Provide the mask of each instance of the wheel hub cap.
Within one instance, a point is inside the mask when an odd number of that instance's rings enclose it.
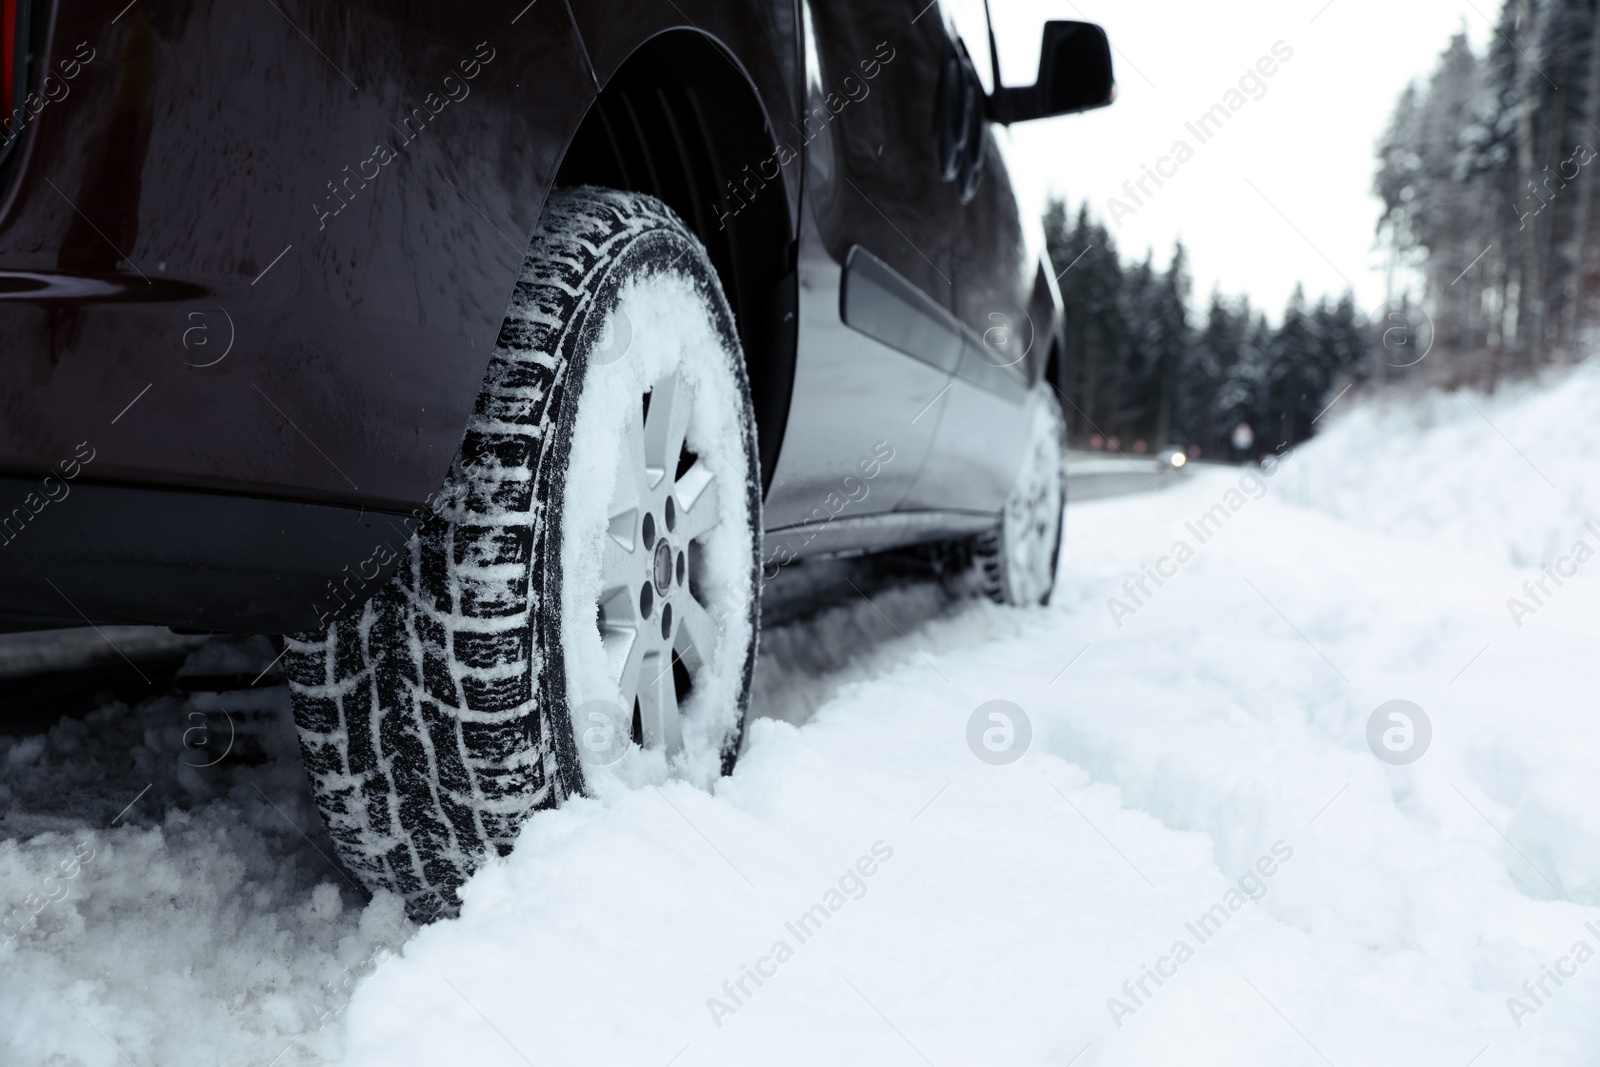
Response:
[[[657,541],[654,553],[654,578],[657,596],[666,597],[671,588],[674,559],[673,549],[664,537]]]

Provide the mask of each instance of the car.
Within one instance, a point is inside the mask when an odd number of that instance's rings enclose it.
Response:
[[[5,0],[0,233],[0,629],[147,624],[207,633],[283,635],[281,658],[312,789],[341,864],[367,887],[395,891],[419,920],[453,913],[461,884],[487,857],[507,853],[527,817],[612,778],[715,780],[737,757],[756,655],[761,586],[791,560],[923,545],[965,545],[983,588],[1007,604],[1045,603],[1054,582],[1064,489],[1060,297],[1038,223],[1019,203],[1007,168],[1007,125],[1109,105],[1115,82],[1106,34],[1087,22],[1044,22],[1036,82],[1005,87],[982,5],[850,0],[435,3]]]

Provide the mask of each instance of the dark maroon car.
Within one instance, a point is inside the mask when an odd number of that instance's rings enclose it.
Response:
[[[484,856],[508,849],[527,814],[592,786],[596,775],[714,779],[737,755],[756,648],[761,584],[791,559],[937,543],[963,545],[981,583],[1002,602],[1043,603],[1054,581],[1064,487],[1057,366],[1061,305],[1036,222],[1019,208],[1005,163],[1005,124],[1109,104],[1114,83],[1105,34],[1087,23],[1047,22],[1036,85],[1000,89],[992,36],[951,4],[854,0],[437,2],[416,0],[3,0],[4,100],[0,163],[0,630],[137,622],[221,633],[285,635],[283,660],[312,785],[344,865],[369,886],[398,890],[420,918],[451,911],[457,887]]]

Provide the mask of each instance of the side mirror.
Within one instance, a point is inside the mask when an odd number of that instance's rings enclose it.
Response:
[[[1053,20],[1045,22],[1037,83],[1032,86],[1017,88],[997,87],[986,103],[990,119],[1002,124],[1075,113],[1107,106],[1115,100],[1115,83],[1109,39],[1103,29],[1091,23]]]

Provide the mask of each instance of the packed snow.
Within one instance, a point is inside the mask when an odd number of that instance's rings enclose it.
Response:
[[[902,582],[764,632],[746,751],[734,774],[706,792],[681,783],[611,791],[534,817],[511,856],[493,862],[468,885],[461,918],[413,930],[392,898],[363,899],[334,869],[294,755],[280,691],[239,699],[257,759],[204,768],[193,699],[175,696],[66,718],[47,735],[0,739],[0,1064],[326,1064],[1075,1064],[1579,1064],[1600,1062],[1600,819],[1594,782],[1600,742],[1593,640],[1600,609],[1589,498],[1600,484],[1599,371],[1585,366],[1537,388],[1335,407],[1323,434],[1269,474],[1211,466],[1160,492],[1070,506],[1061,587],[1050,609],[1008,610],[926,583]],[[1422,709],[1404,722],[1373,714],[1395,699]]]

